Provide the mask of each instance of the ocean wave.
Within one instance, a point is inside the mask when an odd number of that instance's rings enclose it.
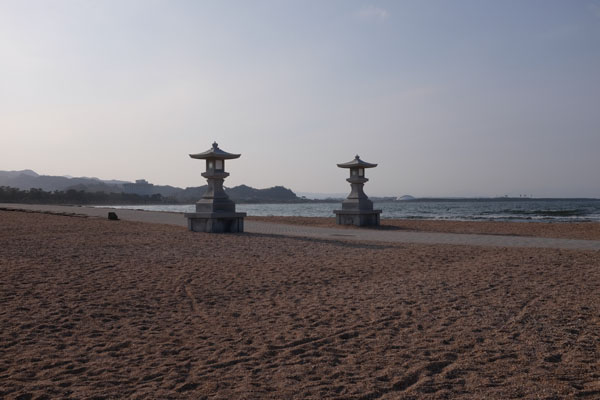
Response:
[[[491,214],[509,215],[524,216],[531,216],[564,217],[582,217],[591,215],[593,212],[583,209],[571,209],[557,210],[541,209],[531,210],[509,209],[499,211],[483,212],[482,215]]]
[[[509,203],[505,202],[466,201],[462,201],[435,203],[437,202],[384,202],[375,204],[375,208],[383,209],[382,219],[393,218],[418,220],[496,221],[543,222],[573,222],[600,221],[600,201],[557,200],[534,200]],[[329,203],[307,203],[305,204],[259,204],[251,205],[241,204],[237,205],[238,211],[245,212],[250,216],[294,216],[333,217],[333,211],[340,205]],[[189,212],[194,210],[194,205],[168,205],[138,206],[121,206],[115,208],[127,208],[146,209],[152,211]]]

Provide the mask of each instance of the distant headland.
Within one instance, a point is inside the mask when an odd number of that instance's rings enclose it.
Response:
[[[13,201],[34,202],[42,200],[53,203],[97,204],[189,204],[198,201],[207,189],[207,185],[195,187],[180,188],[168,185],[155,185],[142,178],[133,182],[117,180],[103,180],[92,177],[81,177],[41,175],[31,170],[0,171],[0,201],[15,202]],[[257,189],[244,185],[225,189],[228,194],[234,201],[241,203],[294,203],[313,202],[313,200],[298,196],[291,190],[282,186],[276,186],[264,189]]]

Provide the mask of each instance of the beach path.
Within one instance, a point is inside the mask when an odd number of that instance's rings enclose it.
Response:
[[[571,249],[594,250],[600,250],[600,240],[582,240],[517,236],[481,234],[467,234],[405,231],[398,230],[392,231],[373,229],[355,229],[318,227],[275,223],[260,221],[245,220],[245,233],[282,236],[305,237],[321,239],[402,243],[466,245],[485,246]],[[0,203],[0,209],[13,210],[21,210],[68,215],[79,215],[102,218],[107,218],[108,212],[116,212],[120,220],[164,224],[182,226],[187,226],[187,221],[182,213],[164,212],[80,206],[41,205],[27,204],[12,204]]]

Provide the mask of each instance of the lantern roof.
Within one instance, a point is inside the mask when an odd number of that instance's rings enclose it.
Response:
[[[242,154],[234,154],[226,152],[222,150],[218,147],[218,143],[214,142],[211,149],[201,153],[195,154],[190,154],[190,157],[196,159],[219,159],[223,160],[228,159],[234,159],[239,158]]]
[[[343,168],[373,168],[377,166],[379,164],[374,164],[366,162],[360,159],[359,155],[356,155],[354,159],[352,161],[344,163],[337,164],[338,167]]]

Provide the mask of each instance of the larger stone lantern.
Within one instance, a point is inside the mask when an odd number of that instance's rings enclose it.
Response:
[[[365,176],[365,169],[370,168],[374,168],[378,164],[373,164],[362,161],[357,154],[354,160],[336,165],[341,168],[346,168],[350,170],[350,176],[347,180],[351,185],[351,192],[347,198],[343,201],[341,210],[334,210],[336,217],[336,223],[342,225],[371,226],[378,226],[380,223],[380,218],[381,210],[374,210],[372,202],[363,191],[363,186],[368,180]]]
[[[188,227],[191,231],[216,233],[233,232],[243,232],[243,219],[246,215],[246,213],[235,212],[235,203],[228,197],[223,188],[224,179],[230,175],[225,170],[225,160],[240,158],[240,154],[232,154],[221,150],[215,141],[210,149],[202,153],[194,154],[190,154],[190,158],[206,160],[206,171],[201,175],[207,179],[208,187],[203,197],[196,204],[196,213],[186,213],[185,216],[188,220]]]

